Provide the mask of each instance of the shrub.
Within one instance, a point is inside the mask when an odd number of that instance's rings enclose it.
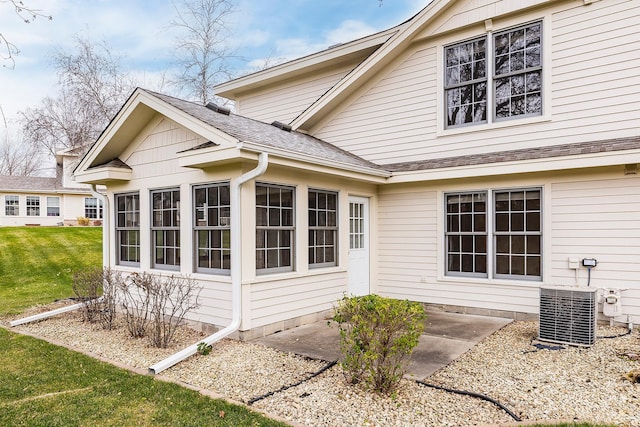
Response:
[[[101,309],[98,315],[98,318],[103,328],[109,330],[113,329],[117,314],[118,292],[119,285],[122,281],[122,276],[121,272],[105,268],[103,271],[103,288],[101,305]]]
[[[117,281],[120,280],[120,272],[115,272],[107,268],[92,268],[87,270],[78,271],[73,274],[72,283],[72,288],[75,295],[78,300],[83,303],[81,311],[85,321],[90,322],[99,321],[103,328],[112,330],[116,317],[117,293]]]
[[[88,226],[90,223],[90,219],[85,217],[78,217],[77,220],[78,225],[83,226]]]
[[[398,300],[372,295],[355,297],[344,297],[338,304],[333,319],[338,323],[341,340],[341,350],[344,359],[342,363],[348,381],[354,384],[362,384],[365,388],[385,393],[393,392],[405,373],[412,353],[424,328],[425,312],[421,304],[414,302]]]
[[[154,277],[150,274],[145,272],[141,274],[133,273],[123,280],[119,282],[119,290],[121,293],[121,305],[125,319],[127,329],[130,335],[135,338],[140,338],[145,336],[148,323],[149,323],[150,291]]]

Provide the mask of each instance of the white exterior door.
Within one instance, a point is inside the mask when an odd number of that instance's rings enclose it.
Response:
[[[349,279],[348,288],[348,294],[358,296],[370,294],[369,260],[369,199],[358,197],[349,197],[349,258],[348,275]]]

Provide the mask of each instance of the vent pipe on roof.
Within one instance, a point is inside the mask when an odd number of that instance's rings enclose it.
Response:
[[[292,127],[290,125],[277,121],[275,121],[271,123],[271,125],[287,132],[291,132],[292,131]]]
[[[228,108],[220,106],[212,102],[210,102],[206,104],[206,108],[207,108],[215,112],[225,115],[230,115],[231,110]]]
[[[149,367],[149,373],[156,374],[170,367],[196,353],[200,342],[210,345],[238,330],[241,323],[242,301],[242,242],[241,205],[241,188],[243,184],[264,174],[268,165],[268,153],[261,153],[256,168],[232,180],[230,185],[231,195],[231,270],[232,292],[232,321],[227,327],[205,338],[175,354]]]

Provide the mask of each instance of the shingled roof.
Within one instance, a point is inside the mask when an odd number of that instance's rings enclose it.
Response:
[[[36,192],[38,191],[49,192],[63,189],[61,182],[58,178],[48,177],[36,177],[14,176],[0,176],[0,191],[21,191]]]
[[[144,90],[150,94],[242,142],[252,143],[300,154],[307,155],[339,163],[384,171],[382,167],[337,147],[327,142],[301,132],[285,130],[279,127],[235,114],[231,112],[227,114],[215,111],[202,105],[165,95]]]

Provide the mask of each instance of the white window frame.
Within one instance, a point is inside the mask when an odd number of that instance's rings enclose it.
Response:
[[[50,217],[59,217],[60,215],[60,197],[53,197],[49,196],[46,198],[47,202],[47,216]]]
[[[103,205],[101,200],[95,197],[84,197],[84,217],[91,219],[103,219]]]
[[[118,265],[129,266],[140,266],[140,260],[141,249],[140,240],[140,196],[138,192],[114,194],[115,221],[114,221],[116,237],[116,258]],[[124,260],[122,256],[125,249],[128,256]],[[122,200],[123,208],[119,208]],[[133,258],[130,253],[133,253]]]
[[[40,216],[40,196],[35,196],[27,195],[26,198],[26,212],[27,216]]]
[[[308,216],[309,220],[308,229],[308,256],[309,268],[318,268],[336,266],[338,261],[338,225],[339,221],[338,212],[339,195],[337,191],[332,191],[313,189],[308,189]],[[332,197],[333,203],[329,202]]]
[[[17,195],[5,195],[5,216],[19,216],[20,201],[20,197]]]
[[[171,270],[179,270],[181,258],[180,235],[180,187],[172,188],[150,190],[151,234],[152,254],[151,259],[152,263],[152,267],[157,268]]]
[[[294,270],[295,260],[295,250],[296,232],[295,228],[296,202],[296,187],[264,183],[256,183],[256,274],[263,274],[289,272]],[[282,193],[286,191],[291,194],[290,203],[283,203]],[[261,188],[266,190],[264,199]],[[285,256],[288,252],[288,263]]]

